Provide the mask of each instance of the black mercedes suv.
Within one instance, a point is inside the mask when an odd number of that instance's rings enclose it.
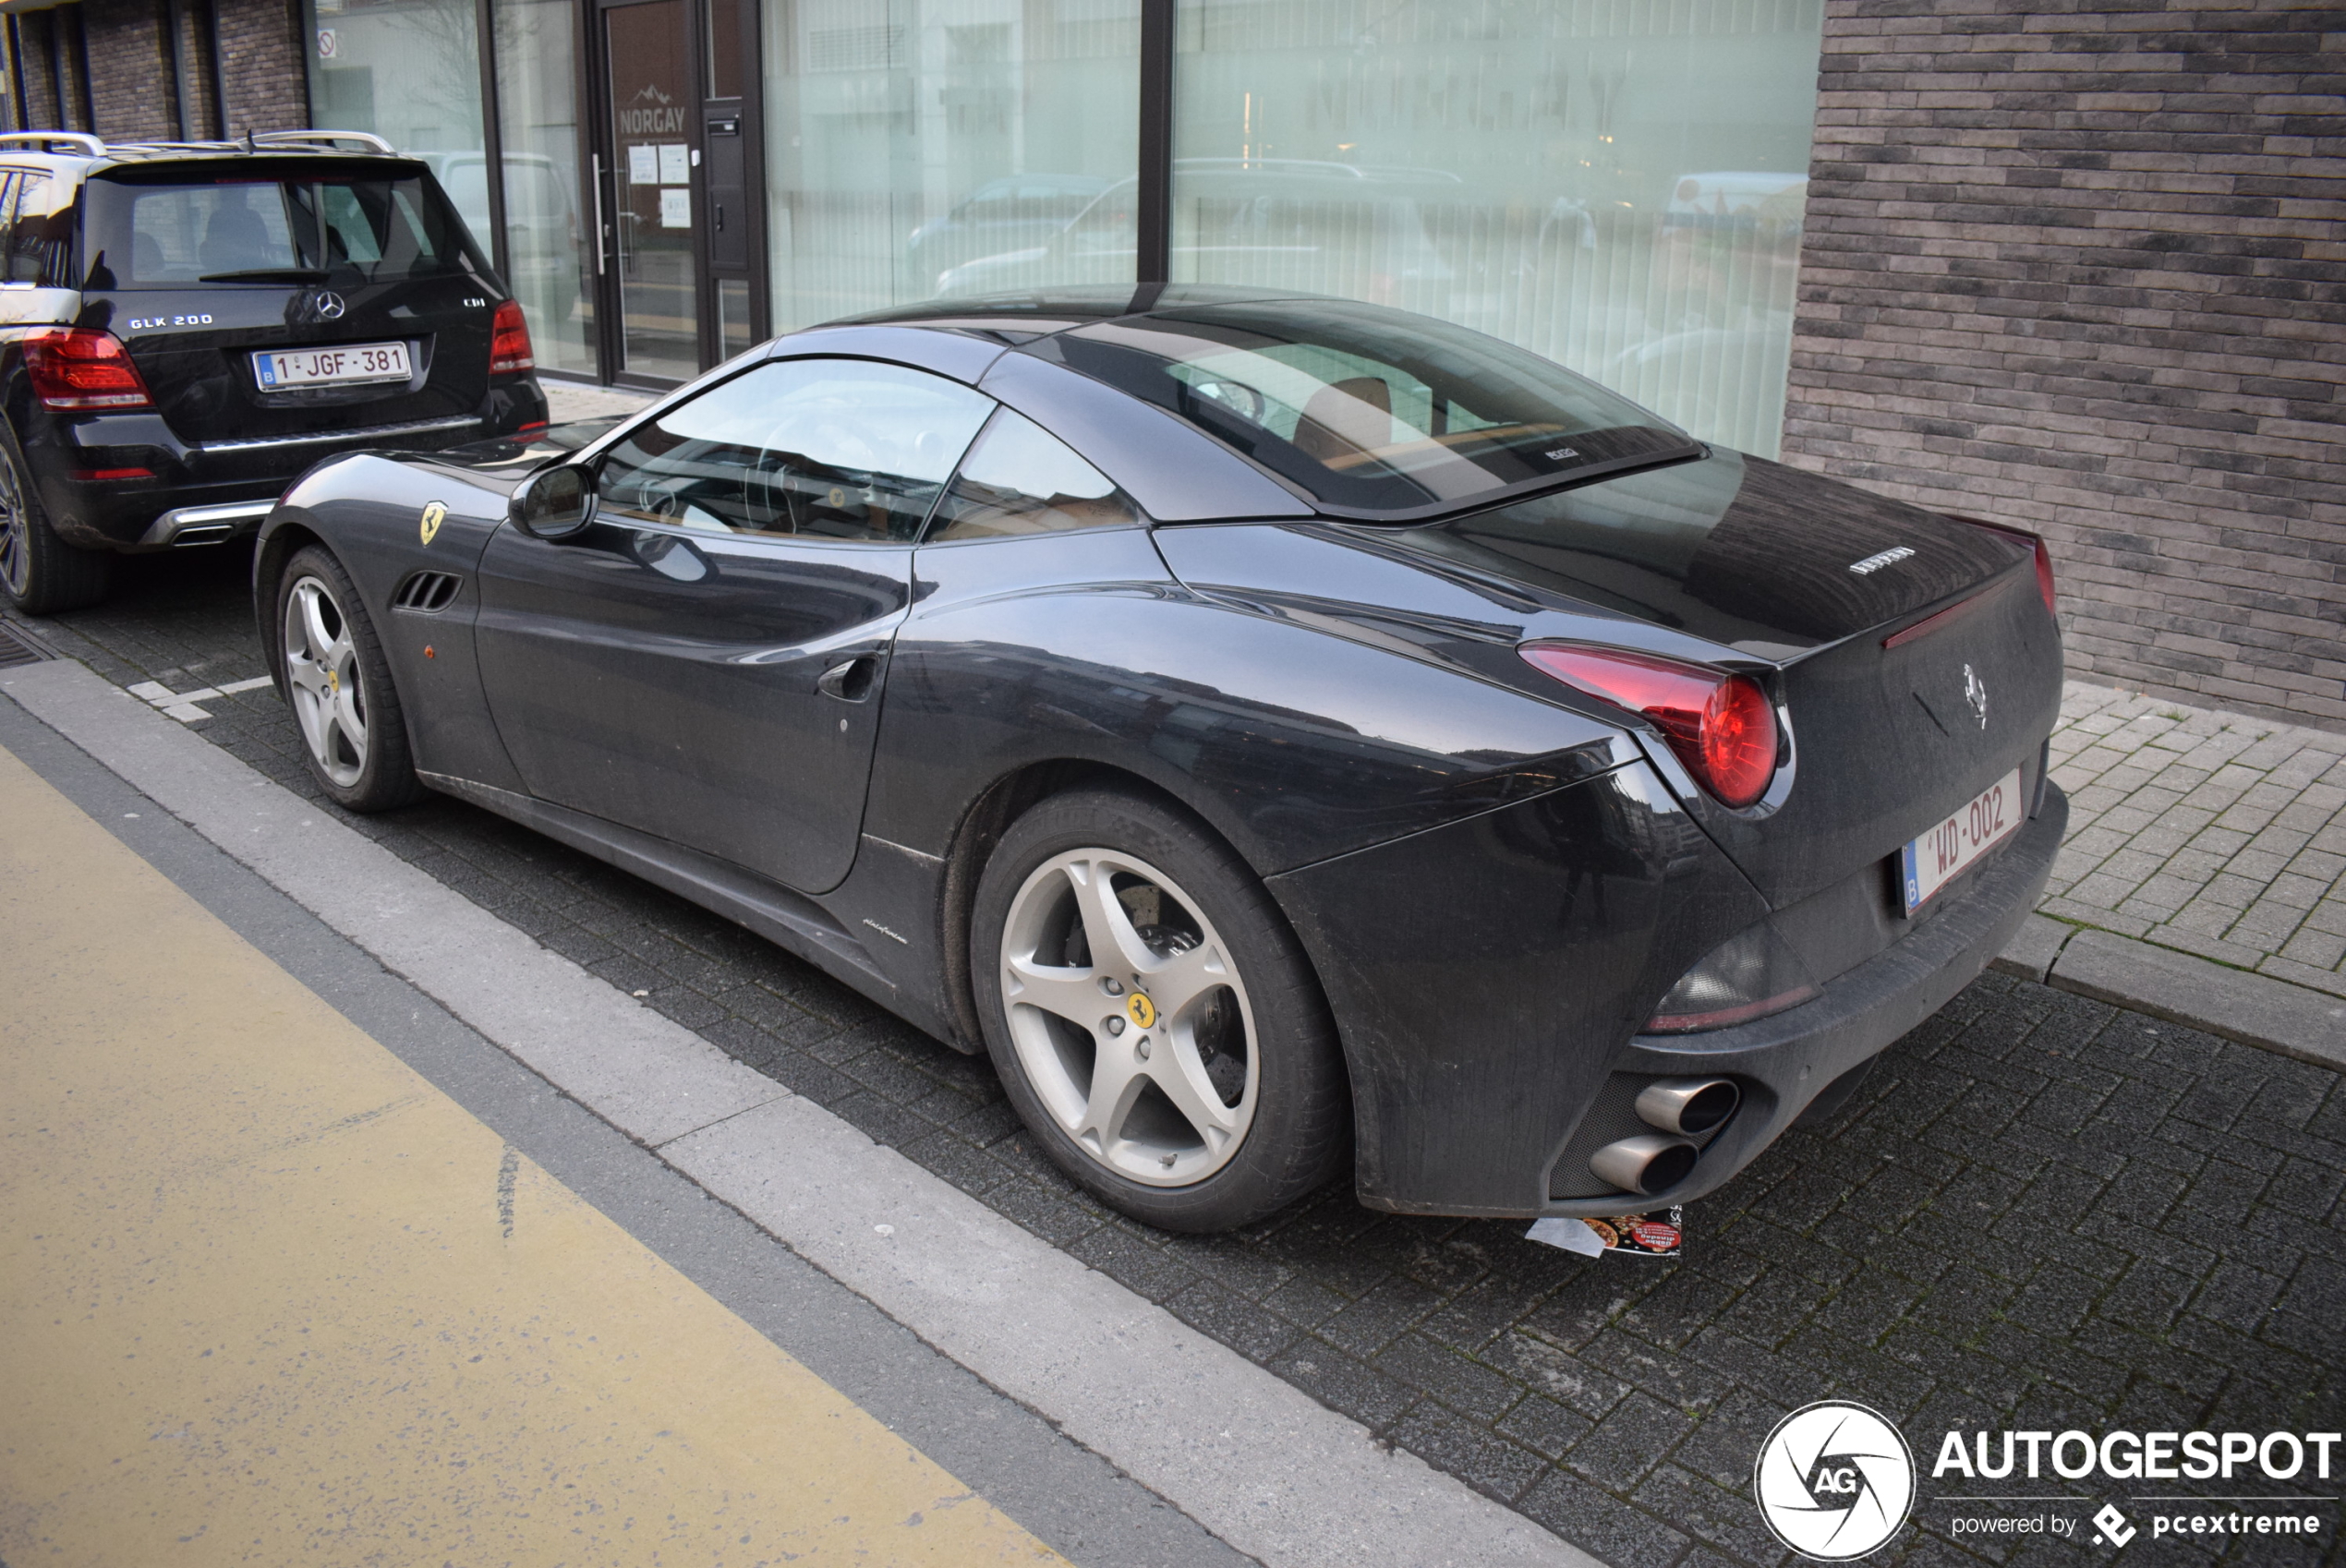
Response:
[[[291,479],[321,457],[357,448],[429,450],[543,429],[548,416],[523,315],[425,165],[359,132],[265,132],[234,143],[106,145],[89,136],[39,131],[0,134],[0,592],[19,611],[45,615],[102,598],[115,554],[218,544],[253,530]]]

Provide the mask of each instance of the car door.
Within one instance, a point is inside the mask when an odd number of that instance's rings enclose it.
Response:
[[[702,850],[801,890],[820,893],[841,880],[854,857],[889,642],[910,599],[912,549],[935,500],[994,404],[964,385],[905,367],[871,360],[812,357],[764,362],[637,427],[596,461],[597,519],[578,535],[550,542],[506,526],[492,538],[481,564],[480,661],[494,721],[528,788],[540,798]]]

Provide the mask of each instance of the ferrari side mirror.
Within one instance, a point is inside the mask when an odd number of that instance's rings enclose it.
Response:
[[[584,529],[595,515],[596,497],[586,469],[568,463],[539,469],[526,478],[512,495],[508,515],[516,526],[534,537],[550,540],[567,537]]]

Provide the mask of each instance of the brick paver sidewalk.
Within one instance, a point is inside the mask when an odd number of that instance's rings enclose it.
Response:
[[[2339,995],[2346,995],[2346,737],[2072,681],[2065,688],[2062,722],[2052,738],[2052,776],[2072,797],[2072,825],[2040,910],[2050,917],[2127,935]]]

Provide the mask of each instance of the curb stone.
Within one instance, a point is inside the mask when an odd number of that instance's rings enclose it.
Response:
[[[2312,1064],[2346,1069],[2346,1000],[2132,938],[2032,914],[1989,969],[2138,1011]]]

